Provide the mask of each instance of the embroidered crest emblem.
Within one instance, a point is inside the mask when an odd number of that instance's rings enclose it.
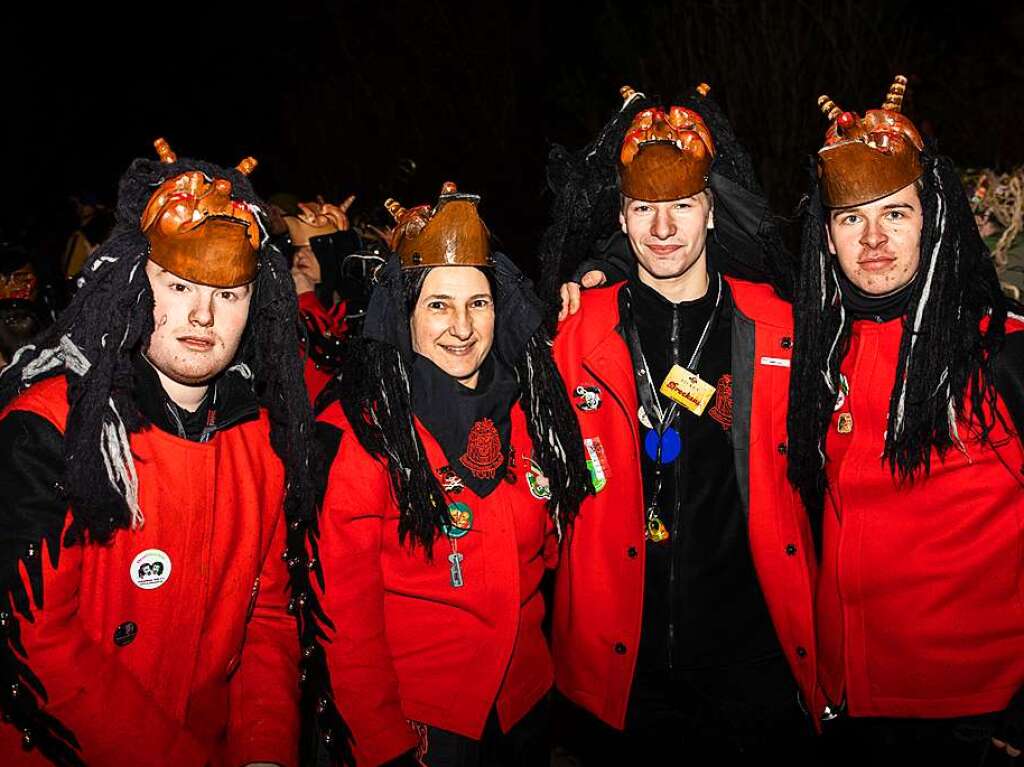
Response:
[[[719,379],[717,385],[715,403],[708,414],[721,425],[724,430],[729,430],[732,423],[733,400],[732,393],[732,375],[727,373],[722,375]]]
[[[601,397],[600,388],[596,386],[579,385],[574,389],[574,394],[576,398],[576,405],[581,411],[588,412],[593,411],[599,408],[601,403]]]
[[[498,468],[506,461],[501,447],[500,436],[492,420],[484,418],[476,422],[472,427],[468,436],[466,452],[460,458],[460,462],[469,469],[477,479],[493,479]]]

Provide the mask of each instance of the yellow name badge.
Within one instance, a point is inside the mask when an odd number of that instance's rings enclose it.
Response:
[[[662,394],[698,416],[702,415],[706,407],[715,393],[715,387],[701,379],[699,375],[692,373],[679,365],[674,365],[662,383],[660,390]]]

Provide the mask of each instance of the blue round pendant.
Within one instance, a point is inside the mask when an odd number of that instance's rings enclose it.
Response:
[[[660,438],[657,431],[653,429],[647,432],[644,445],[645,451],[652,461],[658,461],[658,453],[659,441],[661,446],[661,463],[665,464],[673,462],[679,455],[681,451],[681,439],[679,433],[676,429],[668,427]]]

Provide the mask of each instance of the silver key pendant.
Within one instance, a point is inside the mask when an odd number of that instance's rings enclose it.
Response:
[[[448,555],[449,562],[451,563],[450,572],[451,586],[455,588],[461,588],[464,584],[462,568],[461,563],[464,555],[458,552],[454,552]]]

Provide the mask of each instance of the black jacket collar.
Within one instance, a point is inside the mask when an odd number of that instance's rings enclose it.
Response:
[[[174,403],[163,388],[157,371],[143,355],[138,354],[133,361],[133,394],[142,414],[153,425],[170,434],[196,442],[207,442],[215,432],[258,418],[259,408],[251,383],[242,366],[236,366],[222,373],[211,385],[200,407],[194,412],[187,411]]]

